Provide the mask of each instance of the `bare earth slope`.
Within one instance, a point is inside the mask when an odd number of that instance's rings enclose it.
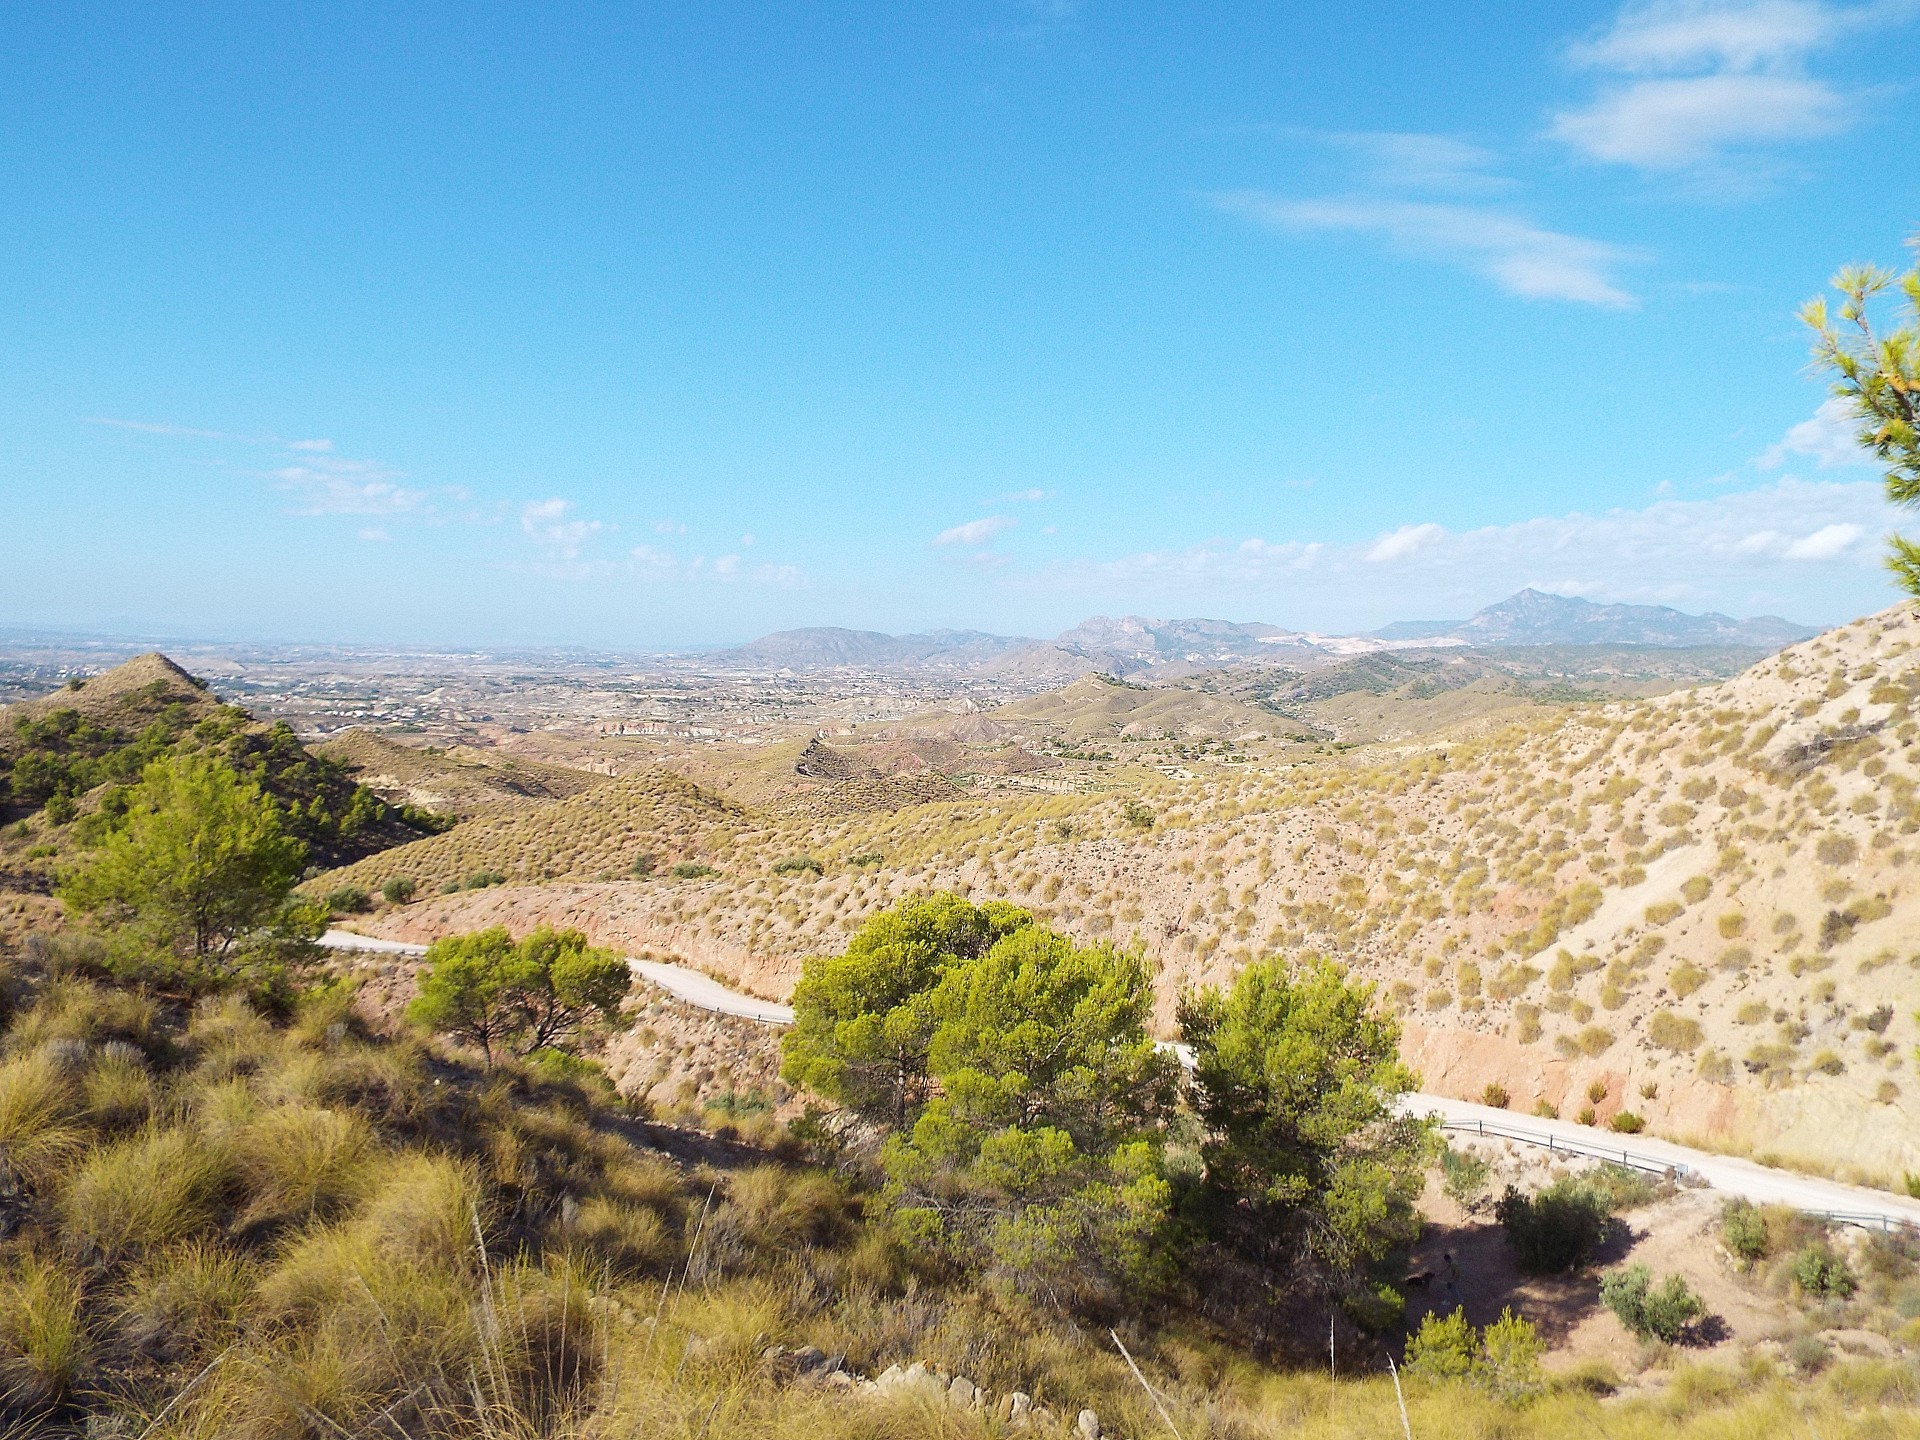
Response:
[[[351,729],[312,747],[315,752],[339,761],[354,774],[355,779],[388,800],[464,817],[538,801],[566,798],[604,783],[607,777],[587,771],[507,755],[456,748],[444,751],[405,745],[366,729]]]
[[[1656,1133],[1819,1164],[1884,1182],[1920,1167],[1920,1089],[1911,1073],[1920,912],[1914,891],[1920,840],[1919,624],[1904,606],[1804,642],[1727,682],[1650,700],[1545,712],[1491,734],[1363,750],[1337,763],[1221,769],[1184,781],[1121,768],[1105,792],[1041,798],[992,793],[879,813],[814,818],[745,813],[703,841],[717,877],[690,882],[584,883],[586,864],[547,870],[570,882],[454,896],[383,917],[382,928],[420,938],[482,919],[568,918],[630,947],[675,956],[769,994],[783,993],[806,953],[837,948],[865,915],[911,889],[948,885],[1026,903],[1078,937],[1142,943],[1160,964],[1164,1023],[1181,988],[1224,980],[1256,953],[1330,954],[1373,978],[1405,1019],[1411,1056],[1430,1090],[1472,1099],[1497,1081],[1520,1110],[1552,1105],[1569,1120],[1591,1104],[1598,1123],[1631,1109]],[[825,870],[773,873],[774,862],[802,852]],[[1128,822],[1128,799],[1155,811],[1151,830]],[[600,799],[559,802],[589,815]]]

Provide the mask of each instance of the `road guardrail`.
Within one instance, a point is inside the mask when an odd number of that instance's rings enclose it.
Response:
[[[1463,1131],[1489,1137],[1510,1139],[1588,1158],[1596,1158],[1655,1174],[1685,1177],[1693,1173],[1692,1167],[1682,1163],[1634,1153],[1626,1149],[1568,1139],[1545,1131],[1537,1131],[1476,1119],[1442,1120],[1440,1129]]]

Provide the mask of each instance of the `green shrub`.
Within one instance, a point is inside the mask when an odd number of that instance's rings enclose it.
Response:
[[[1792,1260],[1789,1271],[1792,1281],[1804,1296],[1822,1299],[1843,1299],[1853,1294],[1858,1282],[1846,1262],[1825,1240],[1805,1246]]]
[[[1645,1120],[1635,1112],[1623,1110],[1616,1113],[1609,1122],[1609,1128],[1617,1133],[1630,1134],[1640,1133],[1645,1127]]]
[[[1477,1155],[1447,1147],[1441,1151],[1440,1158],[1445,1193],[1464,1207],[1471,1206],[1485,1191],[1490,1168],[1490,1162]]]
[[[1816,1375],[1831,1363],[1832,1351],[1827,1342],[1817,1335],[1807,1334],[1795,1338],[1787,1347],[1787,1356],[1790,1362],[1805,1375]]]
[[[1505,1308],[1500,1318],[1478,1333],[1457,1308],[1447,1316],[1426,1315],[1418,1332],[1407,1341],[1403,1367],[1409,1376],[1433,1382],[1466,1381],[1485,1389],[1510,1404],[1521,1404],[1543,1389],[1540,1362],[1543,1347],[1534,1326]]]
[[[1530,1273],[1559,1273],[1572,1270],[1583,1264],[1607,1234],[1612,1207],[1609,1197],[1588,1183],[1568,1177],[1558,1180],[1529,1198],[1510,1185],[1495,1206],[1495,1216],[1505,1230],[1519,1267]]]
[[[507,876],[499,871],[483,870],[471,873],[461,883],[460,888],[470,890],[486,888],[506,884]]]
[[[1737,1199],[1726,1202],[1721,1211],[1721,1236],[1729,1252],[1743,1262],[1750,1264],[1764,1258],[1769,1253],[1770,1241],[1765,1218],[1759,1208],[1746,1200]]]
[[[1600,1299],[1630,1331],[1644,1338],[1654,1338],[1670,1344],[1678,1341],[1690,1325],[1704,1316],[1706,1306],[1679,1275],[1670,1275],[1657,1287],[1653,1286],[1651,1273],[1647,1266],[1636,1264],[1602,1278]]]
[[[629,872],[635,879],[649,878],[655,871],[657,863],[656,858],[651,852],[641,852],[635,856],[630,865]]]
[[[1399,1328],[1404,1321],[1406,1302],[1404,1296],[1393,1286],[1383,1283],[1357,1285],[1341,1297],[1341,1309],[1357,1327],[1370,1334],[1385,1334]]]
[[[1484,1088],[1480,1103],[1490,1107],[1502,1109],[1508,1108],[1511,1102],[1510,1092],[1505,1087],[1497,1082],[1491,1082]]]
[[[819,860],[810,855],[796,854],[777,861],[772,868],[774,874],[787,874],[810,873],[817,876],[824,874],[824,867]]]
[[[372,909],[372,899],[366,890],[357,886],[344,886],[330,891],[323,901],[330,912],[337,915],[355,914],[367,912]]]
[[[1431,1312],[1423,1317],[1420,1330],[1408,1340],[1404,1354],[1404,1367],[1407,1375],[1433,1381],[1464,1380],[1472,1378],[1477,1367],[1479,1347],[1478,1335],[1460,1307],[1443,1317]]]
[[[402,905],[408,903],[416,892],[416,882],[410,878],[402,876],[394,876],[385,881],[381,888],[382,897],[391,905]]]
[[[678,862],[670,868],[669,874],[672,878],[685,880],[706,878],[716,876],[719,872],[711,867],[695,862]]]

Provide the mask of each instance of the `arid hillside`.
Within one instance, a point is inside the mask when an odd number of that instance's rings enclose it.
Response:
[[[834,949],[863,916],[905,891],[942,885],[1023,902],[1077,935],[1141,944],[1160,962],[1163,1021],[1182,987],[1223,980],[1256,952],[1330,953],[1373,978],[1406,1020],[1411,1056],[1432,1089],[1474,1098],[1498,1084],[1520,1111],[1545,1106],[1605,1123],[1625,1108],[1659,1133],[1778,1155],[1886,1182],[1920,1166],[1920,1090],[1911,1074],[1920,918],[1912,877],[1920,813],[1912,700],[1920,690],[1920,622],[1903,606],[1801,644],[1724,683],[1642,701],[1550,711],[1494,732],[1357,751],[1336,763],[1218,767],[1190,781],[1121,766],[1105,791],[1055,796],[992,793],[838,817],[741,811],[672,843],[714,876],[592,882],[644,844],[672,850],[641,818],[587,840],[594,795],[486,828],[485,860],[512,877],[548,880],[445,897],[372,919],[386,933],[425,936],[491,919],[566,918],[629,946],[677,956],[766,992],[783,991],[806,953]],[[480,832],[469,827],[337,871],[365,882],[418,866],[418,879],[451,878]],[[556,841],[528,845],[539,825]]]
[[[444,750],[404,745],[370,730],[352,729],[312,747],[315,753],[341,763],[357,780],[389,801],[465,817],[523,806],[530,801],[561,799],[592,789],[607,778],[590,771],[461,747]]]

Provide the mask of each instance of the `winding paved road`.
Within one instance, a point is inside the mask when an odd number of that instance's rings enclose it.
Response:
[[[1801,1175],[1644,1136],[1619,1136],[1571,1122],[1534,1117],[1442,1096],[1420,1093],[1405,1097],[1403,1108],[1409,1113],[1439,1116],[1447,1128],[1570,1153],[1617,1160],[1644,1169],[1675,1169],[1724,1193],[1760,1204],[1779,1204],[1857,1224],[1879,1227],[1906,1225],[1920,1227],[1920,1203],[1882,1192]],[[686,967],[628,957],[633,971],[677,998],[701,1009],[774,1025],[791,1024],[792,1007],[733,991],[705,974]],[[347,931],[329,930],[319,943],[330,948],[412,956],[424,955],[426,946],[362,936]],[[1163,1045],[1191,1066],[1187,1048],[1164,1041]]]

